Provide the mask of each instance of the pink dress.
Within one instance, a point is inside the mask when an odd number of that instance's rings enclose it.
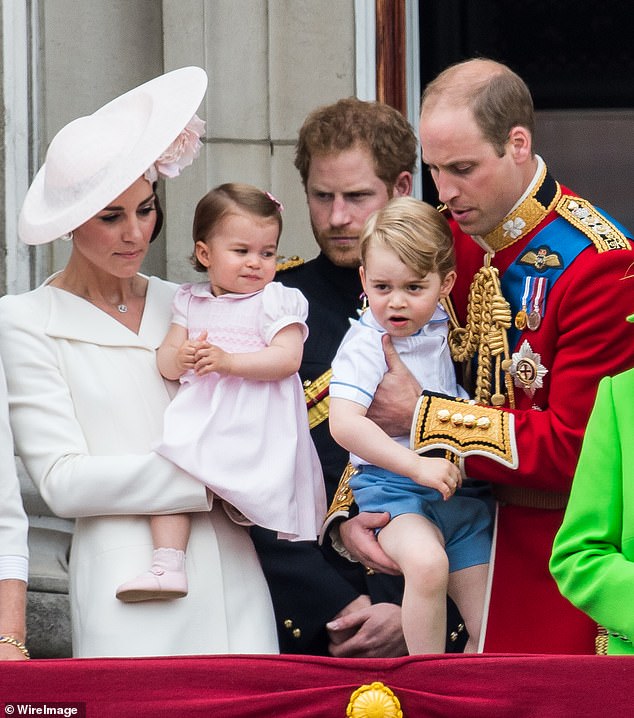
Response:
[[[278,532],[278,537],[293,540],[314,540],[321,526],[327,508],[321,466],[310,435],[303,389],[298,374],[276,381],[261,381],[212,373],[199,378],[189,370],[182,376],[179,391],[165,412],[163,440],[155,450],[207,485],[215,494],[240,512],[250,522]],[[301,324],[306,338],[307,301],[299,291],[273,282],[257,293],[247,295],[229,294],[212,296],[208,283],[182,285],[175,295],[172,322],[186,327],[190,338],[195,339],[206,329],[209,342],[231,353],[255,352],[266,347],[280,330],[291,324]]]

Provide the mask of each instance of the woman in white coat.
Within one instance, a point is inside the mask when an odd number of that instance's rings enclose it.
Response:
[[[160,377],[154,355],[168,328],[175,285],[138,272],[162,219],[155,191],[157,177],[174,177],[198,155],[203,124],[195,115],[208,83],[203,69],[191,67],[168,73],[128,92],[91,115],[71,122],[52,140],[44,164],[29,189],[20,215],[19,236],[26,244],[40,244],[64,237],[73,243],[67,265],[32,292],[0,299],[0,353],[6,369],[11,422],[18,452],[46,502],[60,516],[77,518],[69,566],[74,656],[124,656],[229,653],[272,653],[278,651],[274,619],[267,587],[247,531],[233,523],[203,485],[151,450],[161,435],[163,412],[176,388]],[[125,604],[115,599],[115,589],[124,579],[143,570],[152,547],[148,514],[190,512],[194,516],[187,556],[190,595],[177,601]]]

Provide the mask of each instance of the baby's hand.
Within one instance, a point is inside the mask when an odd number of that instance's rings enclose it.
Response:
[[[194,368],[197,344],[188,340],[183,343],[179,348],[176,355],[176,360],[177,368],[183,373],[186,371]]]
[[[200,376],[213,372],[224,374],[230,373],[231,360],[232,354],[226,352],[217,346],[204,343],[206,344],[198,348],[195,355],[195,360],[194,369],[196,374]]]
[[[202,347],[210,345],[206,342],[207,332],[203,331],[196,340],[189,339],[182,343],[177,352],[176,357],[177,368],[183,373],[186,371],[194,368],[196,361],[196,352]]]
[[[430,457],[417,456],[417,468],[415,474],[410,478],[420,485],[429,487],[438,490],[446,501],[448,500],[462,483],[462,479],[459,468],[454,464],[446,459]]]

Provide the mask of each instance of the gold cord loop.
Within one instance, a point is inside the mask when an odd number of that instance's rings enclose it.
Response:
[[[505,403],[507,397],[511,409],[515,405],[512,379],[506,370],[510,360],[507,332],[512,323],[511,308],[501,291],[498,269],[491,265],[491,255],[487,253],[484,260],[484,266],[477,272],[472,281],[469,292],[466,323],[464,328],[459,327],[456,322],[449,334],[449,344],[453,359],[457,362],[468,362],[478,353],[475,389],[475,400],[480,403],[499,406]],[[506,393],[505,397],[500,380],[503,370]]]

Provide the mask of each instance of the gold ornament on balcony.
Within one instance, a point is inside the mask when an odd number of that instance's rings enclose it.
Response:
[[[400,703],[392,691],[381,682],[374,682],[369,685],[363,685],[352,693],[346,712],[347,718],[403,718],[403,713],[400,707]]]

